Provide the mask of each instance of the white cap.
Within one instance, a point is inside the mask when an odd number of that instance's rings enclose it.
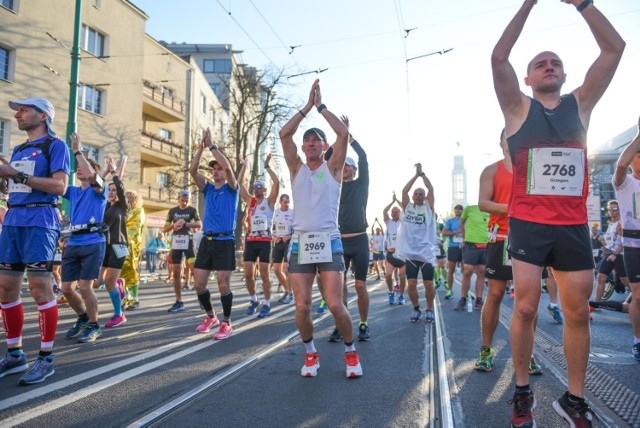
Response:
[[[50,135],[55,136],[55,132],[52,131],[51,126],[53,120],[55,116],[55,110],[51,102],[46,99],[37,97],[32,97],[22,100],[9,101],[9,107],[14,110],[18,110],[20,106],[24,106],[31,107],[42,113],[46,113],[48,117],[47,118],[46,122]]]

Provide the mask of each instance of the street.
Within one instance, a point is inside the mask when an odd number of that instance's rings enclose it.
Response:
[[[445,301],[442,286],[438,291],[436,318],[438,326],[409,322],[412,305],[389,305],[385,284],[369,276],[371,342],[356,342],[364,373],[360,379],[345,378],[344,345],[326,341],[333,328],[331,315],[315,313],[320,296],[314,287],[315,343],[322,360],[317,378],[300,377],[305,351],[296,330],[293,306],[274,302],[270,316],[262,321],[244,314],[249,300],[240,272],[231,277],[234,295],[233,322],[234,332],[228,340],[212,341],[211,335],[194,332],[202,316],[194,291],[184,292],[185,312],[173,314],[166,312],[173,302],[172,286],[157,280],[141,285],[141,307],[127,313],[127,324],[110,330],[103,327],[104,336],[93,344],[79,344],[63,335],[76,319],[68,305],[61,305],[55,348],[55,374],[39,385],[18,387],[16,374],[0,379],[0,422],[2,426],[122,427],[127,426],[194,426],[239,427],[249,426],[378,427],[413,427],[436,426],[475,427],[509,426],[511,407],[507,402],[513,394],[513,371],[507,334],[513,300],[506,294],[501,309],[501,321],[495,336],[496,368],[488,374],[473,370],[481,342],[479,330],[480,312],[453,312],[459,293],[459,282],[454,288],[455,299]],[[600,311],[593,313],[591,355],[587,381],[587,398],[599,419],[593,426],[640,426],[640,367],[631,355],[632,334],[628,314]],[[544,375],[530,379],[538,404],[534,413],[539,427],[567,426],[550,406],[565,390],[566,378],[562,348],[562,328],[546,313],[547,295],[542,295],[534,353],[544,369]],[[36,356],[39,339],[36,308],[29,295],[22,293],[25,310],[24,348],[31,362]],[[105,290],[98,290],[102,326],[110,314],[111,305]],[[358,317],[354,290],[350,288],[350,309],[356,329]],[[221,311],[217,287],[210,282],[214,308]],[[622,300],[624,295],[614,294],[611,299]]]

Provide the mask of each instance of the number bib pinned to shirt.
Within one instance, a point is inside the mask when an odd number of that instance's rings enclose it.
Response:
[[[262,215],[254,215],[251,219],[251,232],[259,232],[268,230],[267,217]]]
[[[298,235],[298,264],[311,264],[333,262],[333,257],[331,247],[331,241],[328,233],[324,232],[311,232]]]
[[[186,234],[184,235],[173,235],[171,249],[174,250],[189,250],[189,246],[190,236]]]
[[[532,195],[562,196],[582,197],[585,173],[584,168],[585,150],[577,148],[530,148],[529,152],[527,176],[527,194]]]
[[[275,224],[275,228],[276,236],[286,236],[290,234],[290,228],[287,222],[276,222]]]
[[[20,161],[15,161],[11,162],[11,165],[16,171],[24,173],[28,175],[33,175],[35,170],[35,161],[31,160],[22,160]],[[21,183],[15,183],[11,178],[9,181],[9,193],[31,193],[32,189],[31,187]]]

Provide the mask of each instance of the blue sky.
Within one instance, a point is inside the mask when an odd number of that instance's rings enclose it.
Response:
[[[302,107],[314,78],[320,78],[324,101],[333,112],[350,116],[352,134],[367,151],[371,170],[371,181],[368,217],[370,225],[391,199],[392,190],[398,193],[414,173],[413,165],[419,160],[435,187],[436,211],[443,215],[450,212],[453,154],[464,154],[468,178],[468,203],[477,203],[478,181],[482,168],[501,157],[497,139],[504,123],[493,90],[489,56],[502,31],[522,3],[518,0],[459,0],[454,2],[427,0],[328,0],[321,2],[282,0],[184,0],[181,8],[167,7],[169,1],[133,0],[149,17],[146,28],[151,37],[169,42],[206,43],[230,43],[235,50],[242,50],[243,62],[261,69],[285,67],[294,74],[322,69],[328,70],[289,79],[291,95]],[[554,50],[563,59],[568,76],[563,92],[569,92],[580,85],[588,68],[598,54],[597,47],[584,21],[574,7],[557,0],[539,0],[511,57],[516,73],[524,78],[526,64],[535,54],[544,50]],[[640,111],[638,73],[640,69],[640,2],[636,0],[601,0],[596,5],[616,27],[627,43],[626,51],[611,86],[593,113],[589,134],[589,146],[593,148],[636,124]],[[312,113],[301,126],[329,128],[319,116]],[[451,52],[411,59],[445,49]]]

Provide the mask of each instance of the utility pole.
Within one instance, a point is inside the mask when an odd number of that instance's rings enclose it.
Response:
[[[79,47],[81,31],[81,22],[82,0],[76,0],[73,33],[73,44],[71,52],[71,70],[69,84],[70,88],[69,93],[68,118],[66,132],[66,141],[70,151],[71,152],[71,134],[77,130],[77,112],[78,94],[79,76],[80,54],[80,47]],[[74,174],[76,170],[76,162],[74,154],[70,153],[70,168],[69,185],[74,185]],[[69,212],[69,204],[67,200],[63,198],[63,210],[68,216]]]

